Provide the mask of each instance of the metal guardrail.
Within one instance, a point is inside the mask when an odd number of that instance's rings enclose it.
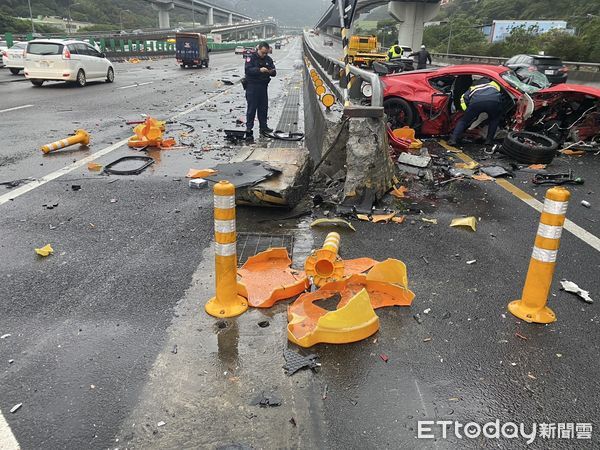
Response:
[[[484,63],[482,64],[500,65],[507,61],[510,58],[470,55],[436,53],[431,53],[432,57],[440,59],[445,59],[449,61],[455,60],[459,60],[463,62]],[[571,61],[562,61],[570,70],[585,72],[600,72],[600,63],[575,62]]]
[[[340,61],[322,54],[317,51],[304,36],[303,39],[305,53],[311,61],[322,79],[324,79],[331,91],[335,93],[338,101],[343,101],[343,90],[336,81],[340,80],[340,72],[345,69],[344,61]],[[378,75],[352,65],[350,68],[352,74],[356,77],[371,84],[372,88],[372,96],[370,97],[371,107],[383,107],[383,87]],[[365,101],[361,91],[361,83],[352,83],[352,87],[349,91],[350,99],[361,100]]]

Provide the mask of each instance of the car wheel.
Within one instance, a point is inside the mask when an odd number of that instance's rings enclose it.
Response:
[[[504,140],[502,148],[503,153],[521,163],[532,164],[549,164],[555,156],[559,145],[555,141],[548,137],[537,133],[529,132],[510,132]]]
[[[76,83],[78,87],[84,87],[87,83],[85,73],[81,68],[77,74]]]
[[[18,75],[21,69],[15,68],[10,68],[10,72],[14,75]]]
[[[387,116],[387,121],[392,127],[392,129],[400,128],[405,126],[412,127],[415,122],[415,112],[412,106],[406,101],[400,98],[391,98],[383,102],[384,111]]]
[[[44,81],[42,80],[31,80],[31,83],[36,87],[41,87],[43,85]]]
[[[204,61],[204,67],[207,68],[209,67],[209,61],[208,59]]]
[[[109,67],[107,74],[106,82],[109,83],[113,83],[114,81],[115,76],[114,75],[114,69],[111,67]]]

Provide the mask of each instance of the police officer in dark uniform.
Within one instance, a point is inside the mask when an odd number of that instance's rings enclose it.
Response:
[[[261,133],[270,132],[274,131],[267,126],[268,106],[268,87],[271,77],[276,76],[276,69],[273,60],[269,55],[270,47],[267,42],[262,42],[257,46],[257,51],[246,58],[245,67],[246,89],[247,108],[246,127],[246,139],[253,139],[253,128],[256,114],[258,113],[259,124]]]

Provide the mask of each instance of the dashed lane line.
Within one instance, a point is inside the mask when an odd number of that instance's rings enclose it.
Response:
[[[17,188],[4,195],[0,195],[0,206],[51,181],[69,173],[121,147],[127,143],[129,139],[124,139],[112,145],[96,152],[87,157],[77,161],[69,165],[49,174],[27,184]],[[186,115],[202,107],[208,103],[230,92],[231,88],[216,94],[212,95],[202,102],[198,104],[172,116],[169,120],[173,120],[184,115]]]
[[[153,82],[146,82],[142,83],[138,83],[131,85],[120,87],[116,89],[118,90],[127,89],[137,87],[153,84]]]
[[[18,110],[32,107],[35,106],[30,104],[28,105],[24,105],[10,108],[2,110],[0,110],[0,113],[3,113]]]
[[[543,203],[505,179],[496,178],[495,183],[540,213],[543,211]],[[568,231],[575,236],[596,250],[600,252],[600,238],[594,235],[568,219],[566,219],[564,225],[564,229]],[[448,144],[444,141],[439,141],[440,145],[447,150],[451,152],[463,161],[467,163],[475,161],[459,149]]]

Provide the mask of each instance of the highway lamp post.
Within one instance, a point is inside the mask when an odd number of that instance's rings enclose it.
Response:
[[[73,4],[69,4],[68,9],[68,34],[71,35],[72,31],[72,27],[71,8],[74,6],[80,5],[80,3],[75,3]]]
[[[119,12],[120,22],[120,31],[122,32],[124,31],[123,22],[123,17],[122,17],[124,12],[131,12],[130,10],[126,9],[127,10],[122,10]]]
[[[35,33],[35,29],[33,19],[31,3],[31,0],[28,0],[28,4],[30,17],[32,30],[32,33]]]
[[[192,23],[193,21],[192,29],[195,29],[195,7],[194,0],[191,0],[192,10]]]

